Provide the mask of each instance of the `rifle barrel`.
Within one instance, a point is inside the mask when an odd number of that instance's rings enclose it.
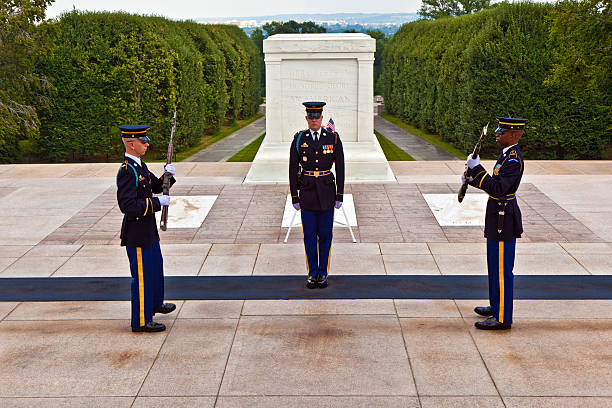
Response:
[[[167,153],[167,157],[166,164],[172,164],[173,146],[173,138],[176,127],[176,108],[175,106],[172,122],[171,133]],[[168,206],[162,206],[162,211],[160,219],[160,229],[165,232],[167,228]],[[169,195],[169,193],[171,178],[168,173],[164,173],[163,178],[162,191],[163,195]]]

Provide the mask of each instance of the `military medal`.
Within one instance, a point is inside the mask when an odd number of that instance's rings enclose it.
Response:
[[[495,174],[493,175],[498,175],[499,173],[499,169],[500,171],[501,164],[497,164],[494,169],[493,173]]]

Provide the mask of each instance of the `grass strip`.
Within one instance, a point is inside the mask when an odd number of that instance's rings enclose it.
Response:
[[[388,161],[414,161],[415,159],[383,136],[379,132],[375,131],[376,136]],[[252,142],[226,161],[230,162],[252,162],[264,138],[265,134],[264,134]]]
[[[247,119],[235,121],[233,124],[227,125],[222,125],[219,131],[213,135],[204,135],[198,144],[186,150],[177,153],[176,161],[181,161],[193,155],[242,128],[262,117],[263,117],[263,114],[257,114]]]
[[[380,116],[399,127],[420,138],[440,148],[462,160],[464,160],[468,153],[463,152],[450,143],[444,141],[437,135],[427,133],[405,122],[401,119],[387,113],[382,113]]]
[[[413,161],[416,160],[406,152],[393,143],[376,131],[374,131],[380,145],[388,161]]]
[[[264,138],[265,133],[256,139],[244,148],[227,160],[229,162],[252,162]]]

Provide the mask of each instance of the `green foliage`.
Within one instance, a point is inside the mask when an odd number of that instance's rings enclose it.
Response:
[[[261,68],[260,79],[261,96],[265,96],[265,68],[263,48],[263,43],[264,37],[263,32],[259,27],[251,33],[250,37],[253,42],[259,51],[259,64]]]
[[[170,119],[176,105],[178,126],[175,135],[175,150],[179,152],[199,143],[204,134],[215,133],[226,119],[233,120],[251,115],[256,110],[260,100],[259,91],[260,72],[257,63],[258,54],[255,46],[237,27],[204,25],[191,22],[175,22],[159,17],[147,17],[118,13],[83,13],[75,11],[63,15],[55,24],[60,33],[48,54],[39,56],[37,70],[50,77],[56,89],[50,108],[41,112],[41,133],[37,141],[44,158],[53,161],[76,160],[111,160],[123,150],[117,124],[141,123],[151,125],[149,133],[152,140],[151,155],[164,154],[170,134]]]
[[[601,158],[606,146],[611,144],[609,128],[610,120],[610,85],[600,78],[609,74],[609,60],[604,64],[604,57],[586,70],[599,79],[595,81],[589,81],[573,86],[573,78],[556,75],[565,46],[575,41],[555,34],[554,23],[563,7],[530,3],[505,4],[474,14],[431,21],[422,20],[404,25],[389,43],[384,52],[382,81],[387,111],[426,131],[437,134],[467,153],[472,149],[482,126],[496,116],[524,117],[530,119],[521,143],[525,157],[532,159],[554,159]],[[584,46],[580,48],[587,54],[602,43],[593,38],[594,45],[587,47],[591,33],[584,29]],[[493,137],[488,137],[483,147],[483,155],[493,155],[497,150]],[[583,91],[587,82],[591,86],[588,93]],[[574,89],[575,96],[568,90],[571,85]]]
[[[273,21],[270,23],[263,24],[263,28],[266,32],[268,36],[285,33],[324,33],[327,31],[324,27],[316,25],[315,23],[311,21],[301,23],[291,20],[287,22],[281,22]]]
[[[385,33],[379,30],[367,30],[365,33],[376,40],[376,46],[374,66],[374,91],[375,95],[380,95],[382,92],[382,85],[379,80],[382,72],[382,59],[385,48],[389,40]]]
[[[458,16],[477,12],[490,6],[490,0],[422,0],[422,5],[418,12],[419,15],[427,19],[436,19],[446,17]]]
[[[19,141],[34,137],[38,134],[39,119],[34,104],[44,105],[45,100],[41,93],[49,88],[45,78],[35,74],[33,59],[36,54],[46,52],[46,42],[39,35],[35,25],[43,22],[46,7],[50,4],[51,0],[2,0],[0,4],[0,163],[13,161],[20,155]]]
[[[559,115],[555,132],[564,133],[578,125],[584,130],[562,146],[565,150],[574,149],[581,149],[583,145],[590,146],[592,150],[603,150],[603,158],[609,158],[612,153],[612,109],[610,103],[612,99],[612,27],[612,16],[610,12],[610,0],[585,0],[581,1],[564,1],[557,3],[550,16],[550,35],[548,47],[553,50],[553,66],[544,84],[563,93],[571,103],[566,108],[567,116]]]

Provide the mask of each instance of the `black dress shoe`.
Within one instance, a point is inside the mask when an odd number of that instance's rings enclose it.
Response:
[[[167,314],[175,310],[176,309],[176,305],[172,303],[163,303],[162,305],[154,310],[154,314],[159,313],[163,314]]]
[[[501,323],[494,317],[490,317],[489,319],[481,321],[475,322],[475,327],[482,330],[506,330],[511,329],[511,324]]]
[[[135,332],[160,332],[166,330],[166,326],[164,324],[151,321],[144,326],[136,327],[132,327],[132,331]]]
[[[486,306],[488,307],[476,307],[474,308],[474,312],[482,316],[488,317],[486,316],[492,316],[493,314],[490,306]]]
[[[317,280],[317,286],[320,288],[325,288],[328,286],[328,282],[327,277],[326,275],[318,275]]]
[[[310,289],[313,289],[317,287],[317,281],[315,276],[309,276],[307,279],[307,283],[306,287]]]

